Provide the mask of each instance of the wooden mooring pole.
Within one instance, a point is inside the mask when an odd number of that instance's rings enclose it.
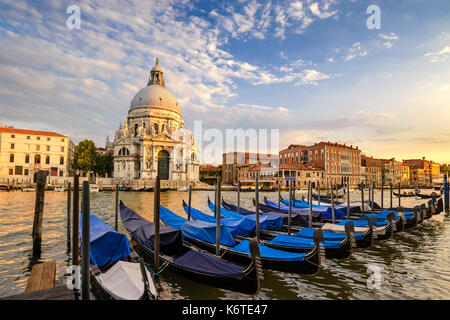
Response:
[[[259,237],[260,239],[259,232],[260,234],[259,225],[259,187],[258,174],[255,179],[255,193],[256,207],[255,211],[256,225],[256,239],[259,244]]]
[[[79,265],[79,236],[78,232],[79,228],[79,176],[75,174],[74,178],[73,195],[73,217],[72,222],[73,220],[72,235],[72,265],[77,266]]]
[[[292,206],[292,180],[288,180],[289,182],[289,198],[288,215],[288,235],[292,234],[291,233],[291,224]]]
[[[119,187],[117,183],[115,186],[115,230],[118,231],[118,220],[119,202]]]
[[[33,240],[33,250],[32,254],[33,258],[39,259],[41,254],[42,232],[43,211],[44,207],[45,188],[45,184],[46,178],[48,171],[39,171],[37,174],[37,181],[35,207],[35,211],[34,215],[32,236]]]
[[[70,253],[71,247],[71,200],[71,182],[68,182],[68,186],[67,203],[67,249]]]
[[[159,272],[160,238],[160,176],[158,175],[157,174],[154,189],[154,224],[155,232],[154,247],[155,251],[154,258],[154,266],[155,272]]]
[[[381,209],[385,208],[384,207],[384,182],[382,179],[381,188]]]
[[[240,180],[238,180],[237,187],[237,212],[240,213],[240,194],[241,184]]]
[[[82,300],[90,300],[90,189],[88,181],[84,181],[82,187],[82,268],[81,272],[82,286]]]
[[[216,224],[216,256],[220,256],[220,241],[221,230],[220,219],[221,217],[220,208],[221,178],[217,176],[216,189],[216,193],[215,197],[216,199],[215,204]]]
[[[188,220],[190,220],[191,207],[192,191],[192,186],[190,183],[189,187],[188,202]]]

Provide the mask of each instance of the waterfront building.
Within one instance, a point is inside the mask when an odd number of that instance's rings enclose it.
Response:
[[[402,162],[394,160],[396,158],[392,158],[388,160],[383,160],[384,166],[384,175],[383,177],[385,184],[390,185],[396,186],[401,183],[402,179]]]
[[[211,164],[201,164],[199,168],[199,181],[210,185],[214,185],[217,181],[217,177],[221,177],[222,170],[221,166],[215,166]]]
[[[401,185],[404,186],[409,186],[410,184],[410,169],[408,164],[404,162],[402,162],[402,168]]]
[[[289,187],[288,180],[284,179],[287,177],[295,177],[296,179],[294,185],[296,189],[307,189],[310,181],[313,188],[317,188],[320,184],[321,188],[326,188],[326,178],[324,168],[307,165],[291,163],[293,164],[286,164],[284,163],[279,165],[278,183],[281,183],[281,187],[287,188]]]
[[[361,169],[363,181],[366,185],[370,183],[370,184],[375,183],[375,187],[380,187],[382,182],[383,176],[383,171],[384,165],[383,167],[384,159],[379,159],[373,158],[373,156],[369,157],[361,154]]]
[[[22,181],[33,181],[34,173],[40,170],[48,170],[50,177],[67,177],[72,174],[70,167],[75,146],[68,136],[54,132],[30,130],[26,129],[18,129],[11,127],[0,128],[0,177]]]
[[[418,186],[431,186],[433,183],[433,179],[438,179],[439,177],[440,166],[434,162],[434,173],[433,170],[433,161],[426,160],[424,156],[422,159],[409,159],[403,161],[410,167],[411,177],[411,183]]]
[[[180,107],[175,97],[166,87],[162,69],[157,58],[156,64],[151,70],[147,85],[136,93],[131,102],[127,118],[115,133],[114,141],[111,145],[108,138],[105,148],[113,150],[114,164],[114,178],[141,180],[145,179],[154,180],[158,174],[161,180],[184,181],[199,181],[199,150],[189,129],[184,130],[184,120],[182,119]]]
[[[231,184],[235,185],[240,178],[239,174],[243,175],[246,174],[243,170],[249,170],[251,167],[247,165],[267,165],[268,167],[277,168],[278,166],[278,156],[273,154],[252,153],[246,152],[234,152],[230,152],[222,154],[222,184]]]
[[[291,145],[279,153],[280,164],[294,164],[298,165],[302,164],[310,167],[321,168],[325,175],[324,180],[325,184],[333,183],[343,185],[349,182],[350,186],[355,186],[359,184],[361,179],[361,150],[350,145],[327,142],[321,142],[310,146],[298,145]]]

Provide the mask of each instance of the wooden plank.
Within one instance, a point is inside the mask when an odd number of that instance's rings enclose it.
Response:
[[[30,277],[29,277],[25,291],[26,292],[30,292],[37,291],[40,289],[40,285],[43,271],[45,265],[41,263],[33,266]]]
[[[41,290],[45,289],[54,288],[56,272],[56,261],[48,261],[50,262],[41,263],[33,266],[31,274],[28,280],[27,285],[25,292],[32,292]]]
[[[74,300],[73,290],[68,289],[66,286],[61,286],[52,288],[39,291],[29,292],[11,296],[5,297],[0,298],[0,300]]]
[[[54,288],[55,284],[56,268],[56,263],[55,261],[52,261],[44,263],[44,266],[42,274],[41,282],[39,290]]]

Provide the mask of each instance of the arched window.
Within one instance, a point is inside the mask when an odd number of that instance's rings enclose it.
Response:
[[[134,129],[135,133],[135,136],[139,135],[138,134],[138,127],[139,127],[137,123],[135,125],[135,131]]]
[[[30,157],[31,156],[27,155],[25,157],[25,163],[29,163],[30,159]]]
[[[154,127],[155,134],[158,134],[158,124],[156,123],[155,122]]]

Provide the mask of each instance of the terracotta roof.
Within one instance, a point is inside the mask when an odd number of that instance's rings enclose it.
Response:
[[[67,136],[59,134],[54,132],[42,131],[38,131],[25,129],[7,128],[0,128],[0,132],[5,132],[21,134],[40,135],[47,136],[51,136],[66,137],[67,139]]]
[[[309,147],[329,146],[333,146],[338,147],[351,149],[360,151],[361,150],[357,149],[359,147],[355,147],[354,149],[353,145],[339,144],[340,143],[324,142],[323,141],[318,143],[317,143]]]

